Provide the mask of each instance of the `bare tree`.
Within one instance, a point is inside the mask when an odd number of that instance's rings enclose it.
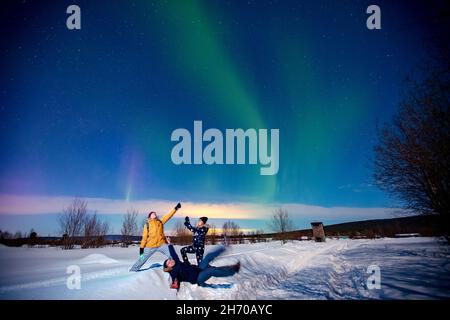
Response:
[[[98,230],[96,240],[96,247],[103,246],[106,242],[106,238],[105,238],[108,233],[109,229],[110,231],[110,226],[108,222],[106,221],[102,221],[104,222],[100,222],[98,226]]]
[[[8,240],[12,238],[14,236],[11,233],[5,230],[6,231],[0,231],[0,239],[4,240]]]
[[[96,213],[88,215],[87,214],[84,220],[84,236],[82,248],[91,248],[98,247],[104,244],[106,235],[109,229],[109,224],[105,221],[102,222],[98,217]]]
[[[37,232],[32,228],[30,231],[28,236],[24,235],[22,236],[25,238],[27,238],[27,243],[29,247],[31,247],[39,243]]]
[[[264,230],[257,229],[259,230],[254,230],[252,231],[248,234],[250,242],[253,243],[259,242],[263,241],[262,237],[264,232],[262,231]]]
[[[448,57],[448,46],[431,63],[427,63],[427,71],[421,71],[419,76],[407,80],[406,87],[406,93],[392,122],[379,129],[379,140],[374,149],[375,154],[374,163],[374,178],[378,186],[403,200],[404,207],[420,214],[440,214],[447,236],[450,232],[450,103],[450,65]]]
[[[225,222],[222,227],[222,234],[223,240],[225,245],[229,245],[230,244],[229,239],[230,234],[229,227],[229,222]]]
[[[229,236],[230,231],[229,230],[229,223],[228,221],[224,223],[222,227],[222,235],[225,239],[228,235]]]
[[[38,235],[36,231],[35,232],[34,228],[32,228],[29,233],[28,236],[29,238],[34,239],[32,238],[37,238],[37,234]]]
[[[63,239],[62,243],[63,249],[73,249],[75,244],[76,238],[82,235],[85,220],[87,212],[87,202],[83,200],[76,198],[72,202],[68,207],[64,208],[63,212],[58,218],[58,222],[60,229],[61,234],[63,234]]]
[[[22,234],[21,231],[18,231],[14,234],[13,239],[21,239],[22,238]]]
[[[240,236],[242,234],[240,226],[236,223],[232,222],[231,225],[231,235],[236,238]]]
[[[256,241],[256,233],[255,231],[251,231],[250,233],[249,231],[249,235],[248,233],[250,243],[255,243]]]
[[[241,229],[238,224],[232,221],[228,221],[223,224],[222,230],[225,241],[226,242],[232,242],[237,243],[239,236],[241,232]]]
[[[216,243],[217,232],[217,228],[216,228],[215,224],[210,224],[209,232],[208,233],[208,237],[209,235],[211,245],[215,245]]]
[[[186,228],[182,221],[177,221],[175,225],[175,229],[176,243],[182,245],[186,245],[191,243],[192,235],[190,231]]]
[[[266,238],[264,238],[264,230],[258,229],[255,233],[257,240],[258,244],[260,242],[266,242]]]
[[[87,248],[92,247],[95,240],[94,239],[98,227],[99,221],[98,221],[96,213],[92,214],[94,215],[89,216],[87,215],[84,222],[84,237],[83,241],[82,248]]]
[[[131,240],[132,236],[136,236],[138,232],[137,219],[139,213],[137,210],[133,209],[128,209],[126,214],[123,216],[121,232],[122,236],[122,244],[127,247],[132,242]]]
[[[242,231],[241,231],[238,233],[237,240],[239,244],[243,244],[245,241],[245,233]]]
[[[278,234],[279,239],[281,240],[283,244],[286,243],[287,239],[287,235],[286,233],[293,230],[294,228],[294,224],[289,215],[287,210],[282,208],[277,208],[273,213],[273,214],[269,223],[269,227]]]

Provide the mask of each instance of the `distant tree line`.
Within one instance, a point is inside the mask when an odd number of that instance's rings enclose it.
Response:
[[[37,233],[33,230],[35,229],[31,229],[29,233],[23,233],[22,235],[22,232],[18,231],[13,234],[8,231],[4,231],[0,230],[0,244],[4,244],[10,246],[18,246],[27,245],[32,246],[38,244],[38,240]]]
[[[439,236],[441,221],[439,216],[415,216],[399,218],[367,221],[360,221],[324,226],[326,237],[347,237],[351,239],[367,238],[392,237],[401,234],[417,233],[423,236]],[[296,230],[290,230],[293,225],[292,221],[286,223],[285,219],[290,220],[288,211],[278,209],[273,212],[273,216],[269,223],[273,225],[273,233],[266,233],[262,230],[255,230],[244,234],[238,224],[232,221],[225,222],[221,232],[214,224],[210,224],[210,228],[207,238],[207,245],[222,244],[231,244],[254,243],[270,241],[280,241],[284,244],[288,241],[299,240],[303,237],[307,239],[312,239],[312,229]],[[0,243],[10,246],[20,246],[24,245],[35,246],[60,246],[64,248],[68,243],[67,237],[41,237],[32,229],[28,234],[19,232],[13,233],[0,229]],[[136,223],[138,212],[130,208],[124,216],[122,222],[122,239],[111,241],[102,240],[101,245],[109,244],[127,246],[133,243],[138,243],[139,237]],[[176,225],[174,234],[171,238],[174,244],[183,245],[192,244],[192,234],[180,221]],[[75,238],[72,244],[85,248],[89,246],[99,246],[99,240],[94,236],[84,238],[84,233],[80,231],[81,236]],[[91,218],[87,234],[94,223],[91,221],[98,221]],[[283,225],[292,226],[284,229]]]

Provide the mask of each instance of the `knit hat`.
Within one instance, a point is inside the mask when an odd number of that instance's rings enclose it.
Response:
[[[199,218],[205,225],[207,222],[208,218],[206,217],[201,217]]]

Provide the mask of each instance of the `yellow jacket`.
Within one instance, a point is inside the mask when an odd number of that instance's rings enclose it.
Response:
[[[148,219],[146,224],[144,225],[141,243],[139,248],[153,248],[158,247],[166,243],[166,239],[164,233],[164,229],[163,225],[175,214],[176,210],[172,209],[169,213],[163,216],[161,220],[157,219]]]

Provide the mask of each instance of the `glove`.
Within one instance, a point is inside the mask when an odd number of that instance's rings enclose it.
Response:
[[[185,218],[185,222],[189,222],[189,217],[187,215]]]
[[[143,255],[144,251],[144,248],[140,248],[139,250],[139,254],[140,256]]]
[[[175,206],[175,210],[177,210],[181,208],[181,204],[179,203]]]
[[[171,289],[179,289],[179,285],[177,280],[175,280],[170,286]]]

